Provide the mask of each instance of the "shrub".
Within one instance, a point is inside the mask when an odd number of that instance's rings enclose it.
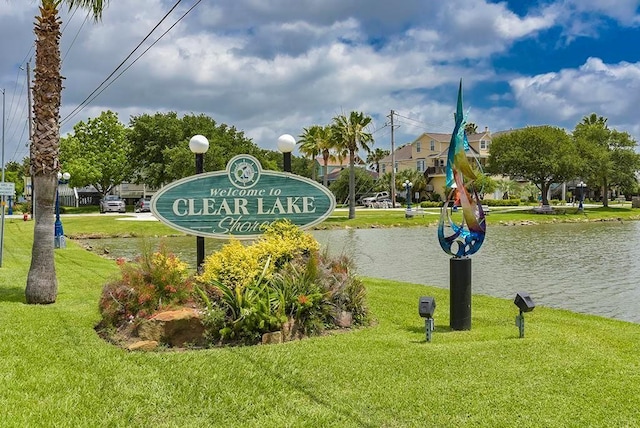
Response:
[[[520,205],[521,202],[519,198],[512,198],[510,199],[485,199],[481,202],[485,205],[492,206],[516,206]]]
[[[442,207],[444,203],[440,201],[424,201],[420,203],[420,206],[424,208],[437,207]]]
[[[125,262],[122,258],[116,261],[121,271],[121,277],[108,283],[102,290],[99,306],[104,326],[118,326],[126,322],[131,322],[138,318],[148,317],[160,309],[168,308],[183,304],[192,298],[193,282],[187,272],[187,264],[181,261],[173,254],[168,252],[162,244],[157,252],[151,252],[146,248],[141,255],[132,262]]]
[[[204,284],[220,282],[232,288],[237,287],[244,287],[255,281],[262,274],[267,280],[286,263],[299,255],[307,255],[319,250],[319,243],[309,234],[304,232],[287,220],[278,220],[269,226],[255,244],[246,246],[233,238],[219,251],[204,259],[203,272],[197,279]],[[263,266],[267,266],[267,270],[263,272]]]

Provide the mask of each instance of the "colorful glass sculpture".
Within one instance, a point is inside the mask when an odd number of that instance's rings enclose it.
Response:
[[[470,148],[465,131],[465,120],[462,103],[462,80],[460,80],[454,129],[449,146],[446,170],[446,187],[450,190],[442,208],[438,228],[438,237],[440,245],[445,252],[457,258],[467,257],[477,252],[484,241],[486,230],[485,215],[474,184],[476,176],[468,157],[476,158]],[[457,213],[459,208],[462,212],[461,216]],[[461,218],[460,222],[455,220]],[[476,159],[476,163],[480,166]]]

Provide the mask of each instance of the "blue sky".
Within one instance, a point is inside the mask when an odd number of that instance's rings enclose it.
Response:
[[[465,106],[470,121],[494,131],[548,123],[571,131],[584,116],[594,113],[607,117],[610,127],[630,133],[637,141],[640,137],[640,123],[635,110],[640,101],[640,0],[559,0],[555,1],[419,0],[204,0],[152,47],[148,47],[198,0],[184,0],[142,47],[150,49],[88,105],[81,104],[168,12],[177,0],[113,0],[106,9],[101,23],[85,22],[84,14],[61,11],[64,28],[62,43],[64,84],[61,132],[69,132],[75,123],[109,109],[118,113],[121,121],[127,124],[131,115],[156,112],[203,113],[241,130],[262,148],[275,149],[277,137],[284,133],[299,135],[306,126],[329,123],[334,115],[357,109],[374,117],[375,147],[390,148],[389,111],[397,111],[396,146],[412,141],[423,132],[452,132],[458,80],[463,79]],[[6,160],[21,160],[26,154],[26,61],[33,57],[33,23],[37,10],[37,1],[0,0],[0,87],[6,89]]]

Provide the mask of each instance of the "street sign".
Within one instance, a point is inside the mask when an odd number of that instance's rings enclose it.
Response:
[[[13,196],[15,193],[15,183],[11,182],[0,182],[0,196]]]
[[[307,228],[319,223],[332,214],[336,203],[332,192],[315,181],[289,173],[263,170],[258,160],[250,155],[239,155],[230,160],[225,171],[211,172],[188,177],[169,184],[154,195],[151,202],[151,212],[162,222],[175,229],[197,236],[226,239],[231,235],[239,239],[254,239],[264,232],[264,227],[279,219],[287,219],[300,228]]]

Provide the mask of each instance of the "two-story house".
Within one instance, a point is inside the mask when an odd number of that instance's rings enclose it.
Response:
[[[427,193],[437,193],[445,197],[445,184],[446,164],[451,137],[451,134],[425,132],[412,142],[397,149],[394,154],[393,159],[396,173],[409,169],[423,173],[427,181]],[[480,164],[484,168],[488,157],[491,140],[491,133],[487,127],[483,132],[467,135],[469,143],[469,157],[473,165],[477,162],[471,158],[476,158]],[[391,171],[392,163],[392,156],[388,155],[380,163],[381,174]]]

